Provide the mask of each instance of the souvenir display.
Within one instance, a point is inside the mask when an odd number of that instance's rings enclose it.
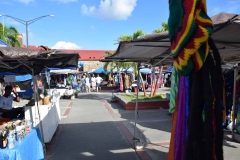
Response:
[[[17,145],[21,143],[25,136],[31,132],[32,126],[32,122],[28,120],[12,120],[12,121],[5,123],[2,124],[1,127],[2,130],[0,130],[0,147],[1,149],[8,148],[13,148]]]

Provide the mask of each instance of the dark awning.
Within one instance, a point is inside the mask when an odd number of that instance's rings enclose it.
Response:
[[[162,32],[164,33],[153,34],[147,35],[135,40],[129,41],[124,41],[120,42],[117,50],[115,54],[109,57],[100,60],[104,62],[113,61],[122,61],[143,62],[147,62],[154,65],[167,65],[172,63],[172,58],[170,50],[170,41],[168,37],[168,32]],[[213,16],[212,19],[215,25],[214,30],[215,30],[212,36],[219,50],[222,57],[223,61],[227,63],[232,62],[239,59],[240,61],[240,25],[238,22],[239,15],[234,14],[220,13],[220,14]]]
[[[0,72],[13,72],[21,74],[23,74],[27,73],[32,74],[32,70],[34,70],[34,74],[38,74],[45,68],[62,68],[70,66],[76,66],[78,65],[79,55],[78,53],[71,53],[62,51],[50,50],[46,51],[40,50],[35,50],[23,48],[8,47],[0,47]]]

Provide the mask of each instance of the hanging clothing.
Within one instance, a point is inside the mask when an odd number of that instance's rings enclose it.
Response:
[[[170,113],[174,113],[174,108],[175,110],[176,102],[175,104],[177,97],[178,93],[179,81],[179,77],[174,66],[173,66],[171,78],[171,85],[170,96],[170,100],[169,111]]]

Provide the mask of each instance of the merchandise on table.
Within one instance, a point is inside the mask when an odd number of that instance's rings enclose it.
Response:
[[[31,132],[32,126],[32,122],[28,120],[12,120],[12,121],[5,123],[2,124],[2,130],[0,130],[0,148],[3,149],[7,147],[8,148],[13,148],[18,144],[20,144],[25,136]]]

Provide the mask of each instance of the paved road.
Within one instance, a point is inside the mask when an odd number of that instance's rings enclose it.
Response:
[[[73,100],[73,104],[70,112],[68,116],[63,118],[61,123],[62,128],[61,133],[57,142],[53,153],[49,160],[70,160],[99,159],[106,159],[123,160],[121,159],[137,160],[139,159],[135,152],[130,145],[127,140],[121,132],[113,118],[106,108],[101,100],[108,97],[96,93],[94,94],[84,94],[80,96],[80,99]],[[63,101],[61,106],[67,103]]]
[[[122,107],[115,103],[110,103],[111,93],[91,93],[89,94],[82,94],[77,98],[73,100],[61,100],[61,108],[62,118],[60,128],[61,132],[58,138],[51,156],[47,156],[47,159],[54,160],[96,160],[157,160],[166,160],[167,158],[171,128],[171,118],[167,114],[167,110],[159,109],[161,110],[149,110],[139,111],[139,117],[135,137],[140,139],[144,146],[144,150],[138,150],[136,151],[132,149],[133,143],[132,139],[134,132],[133,128],[134,126],[134,111],[125,111]],[[239,160],[240,154],[239,150],[240,144],[231,142],[224,139],[224,158],[230,160]]]

